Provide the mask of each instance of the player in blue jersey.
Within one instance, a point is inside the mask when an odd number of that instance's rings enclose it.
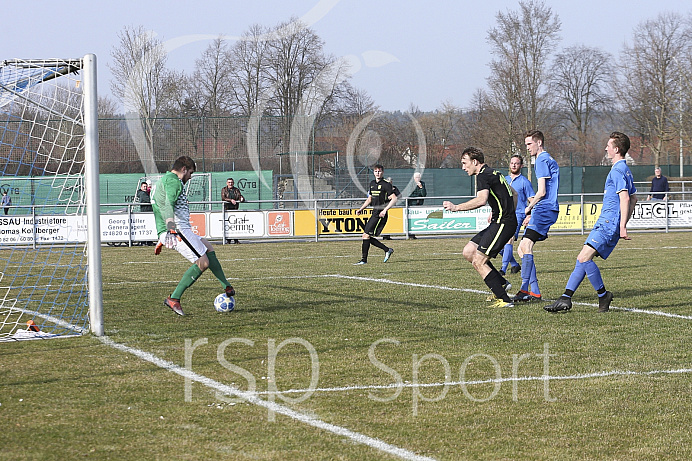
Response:
[[[542,299],[539,287],[534,259],[533,250],[535,243],[546,239],[550,228],[557,220],[559,212],[558,196],[559,174],[558,164],[544,148],[544,136],[542,132],[537,130],[532,130],[525,135],[525,143],[531,156],[535,158],[535,174],[537,182],[537,190],[534,197],[529,202],[525,209],[526,216],[524,223],[526,229],[518,248],[518,253],[522,260],[522,283],[520,291],[514,296],[513,301],[518,302],[540,301]]]
[[[630,240],[627,231],[626,225],[633,213],[637,200],[633,177],[631,172],[625,161],[625,156],[630,146],[630,140],[625,134],[618,132],[612,132],[610,136],[605,150],[613,165],[606,179],[602,209],[600,214],[581,251],[577,257],[575,267],[568,280],[564,294],[555,302],[544,307],[545,311],[552,312],[568,311],[572,306],[572,297],[586,275],[598,294],[599,304],[599,312],[608,312],[613,296],[612,292],[606,290],[599,268],[593,260],[596,255],[605,260],[611,253],[620,239]]]
[[[443,208],[448,211],[466,211],[476,209],[488,204],[492,212],[488,227],[482,230],[472,238],[463,249],[463,257],[471,263],[494,295],[492,307],[515,307],[506,291],[511,286],[490,262],[490,258],[496,257],[514,233],[518,224],[515,216],[516,196],[502,174],[485,164],[483,151],[470,146],[462,152],[462,166],[469,176],[476,176],[477,193],[475,197],[466,202],[456,205],[449,201],[443,201]]]
[[[165,173],[154,186],[151,193],[151,200],[159,241],[155,249],[155,254],[159,255],[163,247],[175,249],[192,264],[185,273],[173,293],[163,303],[178,315],[184,315],[180,302],[183,292],[193,284],[206,269],[210,269],[225,288],[227,296],[235,296],[235,290],[227,280],[213,248],[210,243],[193,232],[191,225],[188,201],[184,186],[191,178],[196,169],[195,161],[186,155],[176,159],[170,171]]]
[[[530,180],[521,174],[523,163],[522,155],[514,154],[510,160],[509,170],[510,172],[505,178],[509,184],[517,192],[517,197],[516,216],[518,224],[515,234],[505,246],[503,252],[502,266],[500,272],[503,276],[511,265],[511,273],[516,273],[520,271],[521,267],[514,257],[513,252],[513,242],[518,239],[520,229],[526,216],[525,209],[529,201],[533,198],[535,194]]]

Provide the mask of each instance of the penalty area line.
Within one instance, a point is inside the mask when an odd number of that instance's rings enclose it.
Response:
[[[438,289],[440,290],[455,291],[482,294],[490,294],[486,291],[471,289],[414,283],[393,281],[388,279],[381,279],[366,277],[339,275],[341,274],[334,274],[330,275],[323,275],[323,277],[333,277],[353,280],[375,282],[385,283],[403,286]],[[650,311],[642,309],[630,308],[611,306],[610,309],[619,310],[636,313],[661,316],[666,317],[679,319],[692,320],[692,316],[688,316],[658,311]],[[574,302],[572,304],[592,307],[598,305],[594,304],[581,302]]]
[[[105,345],[135,356],[168,371],[217,391],[227,396],[240,398],[252,404],[263,407],[272,412],[286,416],[292,419],[314,427],[349,439],[355,442],[398,457],[405,460],[420,461],[435,461],[434,458],[424,457],[405,449],[387,443],[380,440],[318,419],[291,409],[285,406],[269,401],[260,398],[256,392],[243,391],[232,386],[227,385],[160,358],[150,353],[115,342],[107,336],[95,337]]]
[[[253,281],[302,279],[319,278],[339,278],[349,280],[386,283],[395,285],[412,287],[471,293],[485,295],[489,295],[488,291],[473,289],[407,282],[403,282],[386,279],[357,276],[351,276],[340,274],[316,274],[312,275],[282,276],[268,276],[259,278],[250,277],[241,279],[246,281]],[[670,313],[666,312],[613,306],[611,305],[610,309],[642,314],[653,315],[671,318],[687,320],[692,320],[692,316]],[[103,285],[149,285],[153,282],[133,281],[126,281],[122,282],[107,282]],[[591,307],[598,306],[595,304],[575,301],[573,304],[583,306]],[[160,283],[167,283],[174,284],[179,281],[165,281]],[[229,280],[242,280],[239,278],[229,278]]]
[[[433,285],[408,282],[400,282],[387,279],[378,279],[369,277],[353,276],[349,276],[338,274],[332,274],[330,275],[324,275],[321,277],[328,277],[341,278],[350,280],[365,281],[380,282],[403,286],[423,288],[429,288],[450,291],[456,291],[480,294],[488,294],[488,292],[482,290],[462,288]]]
[[[577,380],[616,376],[649,376],[665,374],[681,374],[692,373],[692,368],[680,368],[682,369],[645,371],[643,372],[618,370],[599,372],[561,376],[534,376],[499,378],[482,380],[464,381],[452,381],[429,383],[413,383],[407,382],[395,383],[384,385],[358,385],[327,388],[297,389],[293,389],[282,391],[265,391],[256,393],[260,395],[297,394],[303,394],[308,392],[315,393],[343,392],[367,390],[383,390],[413,388],[429,388],[449,386],[464,386],[484,384],[500,384],[510,382],[551,381]]]

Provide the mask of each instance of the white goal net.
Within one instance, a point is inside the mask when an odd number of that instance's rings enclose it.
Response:
[[[93,217],[98,215],[98,142],[95,55],[87,55],[82,59],[12,60],[0,61],[0,191],[3,197],[0,212],[0,341],[81,334],[91,329],[95,334],[102,334],[100,279],[96,289],[93,276],[100,278],[100,241],[92,238]],[[81,243],[90,239],[94,245]]]

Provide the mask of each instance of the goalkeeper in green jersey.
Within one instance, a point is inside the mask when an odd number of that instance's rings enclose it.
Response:
[[[164,301],[164,305],[170,308],[178,315],[184,315],[180,302],[181,297],[185,290],[191,286],[208,267],[223,285],[228,296],[235,296],[235,291],[227,280],[213,248],[209,242],[192,231],[187,195],[184,190],[184,186],[190,179],[196,168],[195,162],[189,156],[183,156],[175,160],[171,170],[163,175],[160,180],[156,182],[151,192],[151,202],[155,218],[157,233],[159,239],[155,249],[155,255],[159,254],[164,246],[170,249],[175,248],[179,253],[193,264],[188,269],[171,295]]]

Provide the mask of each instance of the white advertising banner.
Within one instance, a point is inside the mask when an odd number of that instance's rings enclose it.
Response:
[[[666,203],[665,201],[643,201],[636,204],[632,217],[627,226],[630,229],[666,228],[666,215],[668,223],[667,227],[674,228],[692,227],[692,202],[688,202],[670,201]]]
[[[265,221],[265,213],[261,211],[227,211],[224,218],[224,213],[220,212],[213,212],[209,213],[209,231],[207,237],[219,239],[222,238],[232,239],[260,237],[266,236]]]
[[[17,244],[72,243],[85,242],[87,238],[86,216],[39,216],[35,218],[31,216],[5,216],[0,219],[0,243],[7,245]]]
[[[126,242],[130,240],[135,241],[153,241],[157,240],[156,229],[154,215],[151,213],[134,213],[129,216],[129,221],[127,214],[106,214],[100,216],[101,238],[102,242]]]

